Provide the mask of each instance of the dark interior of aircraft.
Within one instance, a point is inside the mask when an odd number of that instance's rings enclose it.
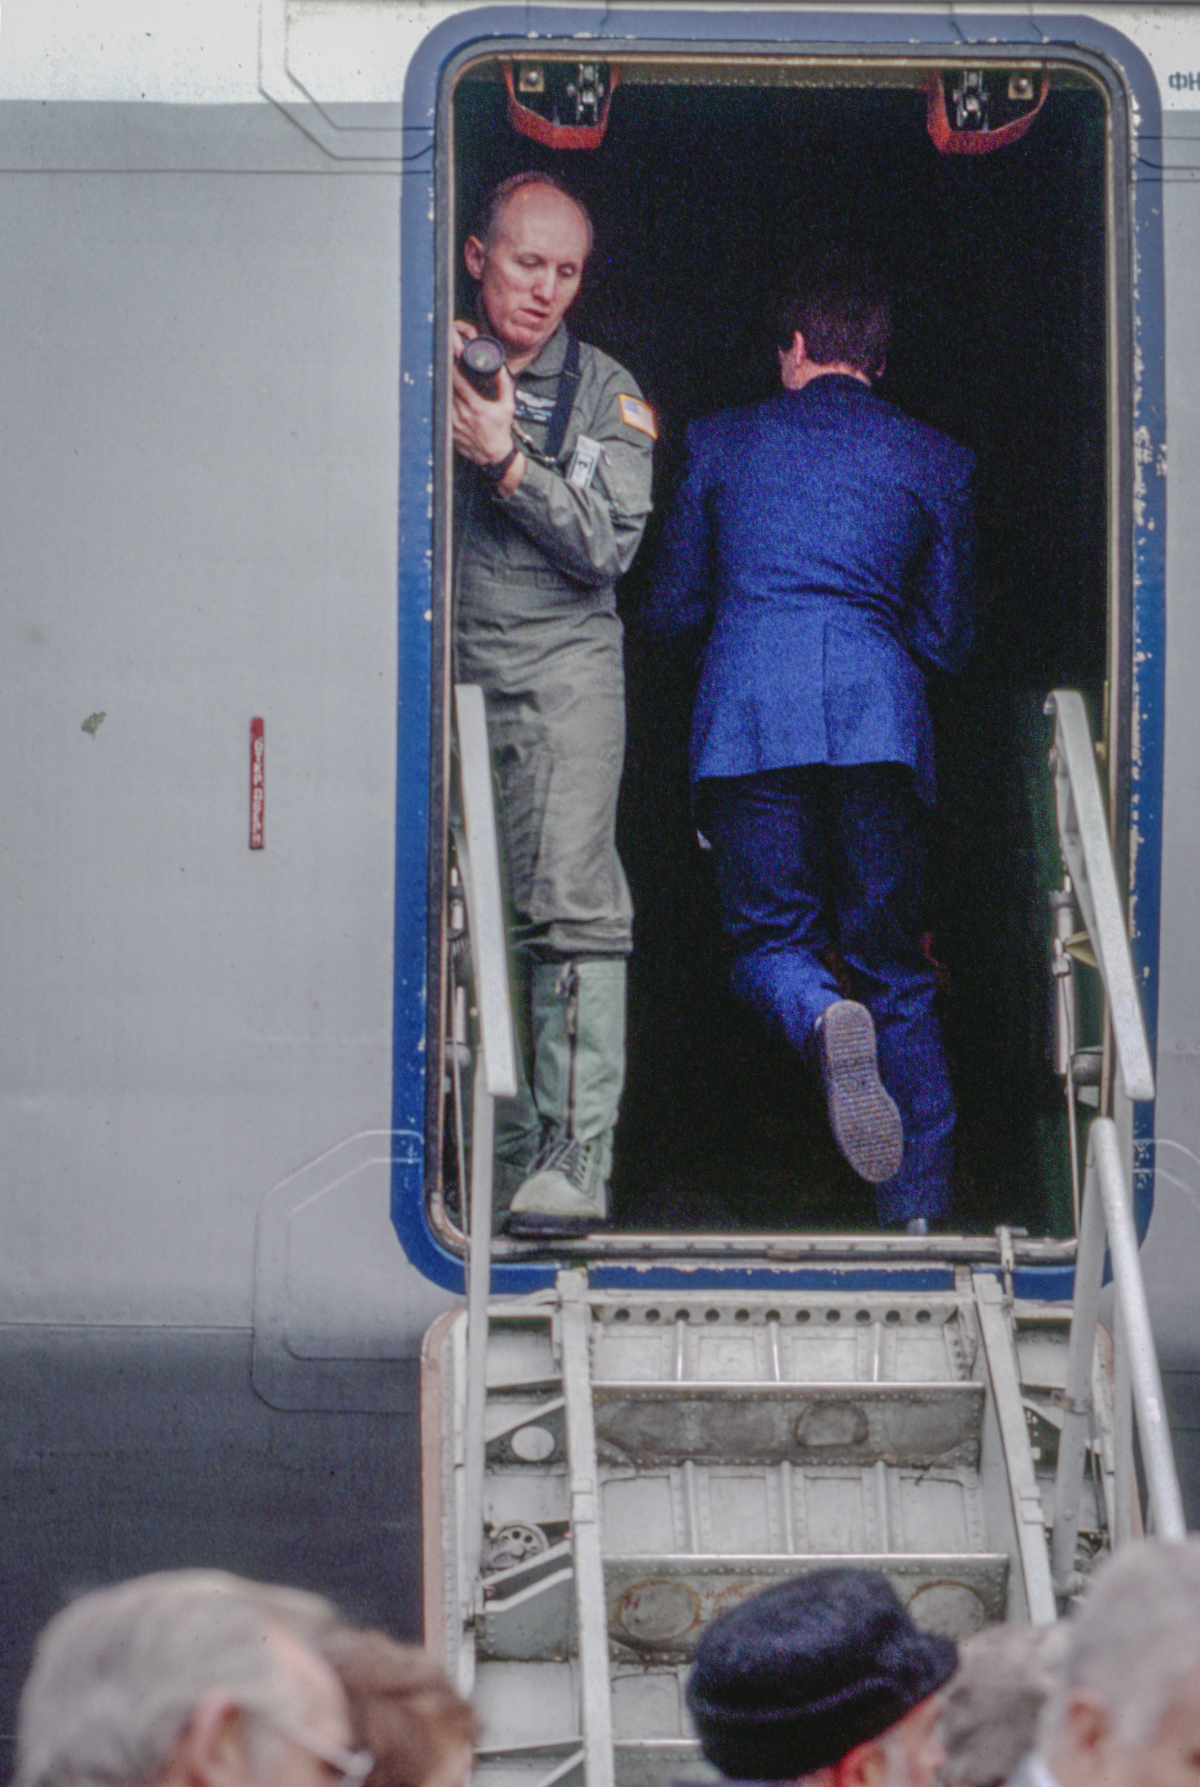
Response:
[[[633,371],[659,416],[655,517],[619,596],[627,629],[628,744],[618,837],[637,912],[629,997],[629,1059],[613,1186],[618,1229],[863,1230],[875,1226],[872,1196],[836,1155],[813,1072],[767,1036],[729,996],[709,866],[696,838],[686,772],[695,655],[650,647],[637,629],[664,512],[680,473],[684,429],[693,418],[770,394],[779,374],[763,323],[772,289],[788,263],[816,245],[865,245],[889,267],[895,296],[894,341],[879,394],[972,447],[981,463],[979,642],[966,675],[931,687],[940,780],[927,920],[958,1107],[955,1227],[984,1234],[1003,1221],[1041,1234],[1066,1232],[1071,1222],[1062,1086],[1052,1072],[1049,890],[1060,882],[1042,700],[1056,685],[1082,688],[1098,723],[1107,656],[1105,106],[1100,91],[1058,77],[1024,141],[988,154],[942,155],[927,135],[925,95],[912,87],[721,84],[626,81],[614,95],[606,138],[595,152],[552,152],[514,133],[495,62],[462,79],[455,99],[459,245],[485,192],[518,168],[552,168],[590,207],[598,241],[571,327]]]

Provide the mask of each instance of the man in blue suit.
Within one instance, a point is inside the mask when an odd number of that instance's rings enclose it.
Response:
[[[734,991],[798,1052],[813,1053],[821,1069],[834,1137],[855,1172],[875,1185],[880,1222],[921,1232],[950,1209],[954,1104],[934,1002],[934,972],[919,947],[930,810],[935,794],[933,740],[926,698],[926,674],[961,670],[972,643],[973,456],[947,436],[904,416],[872,393],[891,338],[889,298],[864,261],[825,255],[804,274],[778,312],[776,337],[783,392],[763,403],[709,417],[689,429],[687,468],[663,537],[645,625],[652,636],[704,638],[691,738],[691,773],[701,825],[711,842]],[[843,999],[830,964],[836,951],[860,997]]]

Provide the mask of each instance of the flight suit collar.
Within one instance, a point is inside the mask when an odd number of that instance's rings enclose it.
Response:
[[[554,334],[518,377],[530,376],[540,378],[558,378],[563,369],[567,350],[568,334],[566,323],[561,323]]]
[[[565,360],[568,340],[568,330],[565,322],[560,322],[558,328],[531,362],[516,376],[521,379],[527,375],[542,378],[556,378],[561,374]],[[481,333],[491,334],[491,326],[482,308],[482,303],[477,303],[475,313],[476,326]]]

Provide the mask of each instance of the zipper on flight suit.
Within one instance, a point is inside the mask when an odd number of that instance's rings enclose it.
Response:
[[[565,1027],[568,1051],[566,1133],[568,1140],[575,1140],[575,1113],[578,1041],[579,976],[577,964],[570,961],[565,963],[558,978],[557,989],[566,1002],[565,1015]]]

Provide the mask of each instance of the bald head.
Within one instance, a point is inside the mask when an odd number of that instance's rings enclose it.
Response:
[[[587,230],[589,256],[594,243],[594,231],[590,215],[583,203],[571,193],[555,176],[531,170],[527,170],[513,175],[496,185],[489,193],[482,208],[474,233],[486,244],[490,244],[500,232],[503,216],[511,200],[521,193],[537,189],[543,192],[557,193],[570,204],[583,219]]]
[[[487,207],[480,233],[468,238],[463,255],[469,275],[478,282],[483,324],[505,347],[510,372],[516,373],[531,362],[556,332],[579,291],[583,270],[592,245],[591,223],[583,206],[560,187],[539,177],[518,176],[497,189]]]

